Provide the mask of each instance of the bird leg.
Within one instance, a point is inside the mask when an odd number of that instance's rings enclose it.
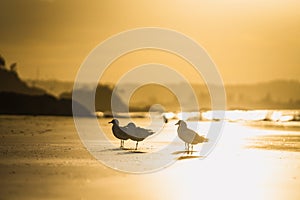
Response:
[[[138,140],[136,143],[136,146],[135,150],[137,150],[138,144]]]
[[[121,140],[120,143],[120,148],[124,147],[124,140]]]
[[[186,143],[187,145],[187,154],[192,154],[193,150],[193,145],[188,143]]]
[[[187,143],[185,143],[185,149],[187,153],[188,155],[189,153],[189,144]]]

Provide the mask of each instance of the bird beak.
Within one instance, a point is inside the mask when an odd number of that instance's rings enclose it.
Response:
[[[111,122],[108,122],[108,124],[111,123],[113,123],[113,121],[109,121]]]
[[[179,125],[179,120],[178,122],[174,125]]]

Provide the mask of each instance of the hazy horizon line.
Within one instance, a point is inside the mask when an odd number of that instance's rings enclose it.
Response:
[[[225,86],[226,85],[250,85],[263,84],[275,82],[295,82],[300,83],[300,80],[294,79],[273,79],[271,80],[262,81],[252,82],[234,83],[229,83],[223,82]],[[22,79],[26,82],[40,81],[41,82],[55,82],[68,83],[72,83],[72,84],[76,81],[67,80],[55,79],[49,78],[51,79]],[[195,85],[207,85],[203,82],[190,82],[190,84]],[[117,83],[109,82],[100,82],[100,84],[105,85],[114,85]],[[178,82],[166,81],[167,84],[180,84],[180,82]],[[127,82],[124,84],[138,84],[141,82]],[[90,84],[93,82],[82,82],[82,84]]]

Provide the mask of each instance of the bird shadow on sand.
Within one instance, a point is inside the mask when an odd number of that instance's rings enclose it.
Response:
[[[188,156],[181,156],[176,159],[177,160],[183,160],[192,159],[199,158],[203,158],[203,156],[199,156],[193,155],[195,156],[191,155],[186,155]]]
[[[128,150],[130,151],[126,151],[118,153],[118,155],[135,154],[143,154],[148,152],[146,152],[137,150],[129,149]]]
[[[198,151],[189,151],[185,150],[183,151],[176,151],[172,153],[173,155],[184,154],[192,154]]]
[[[123,148],[119,147],[117,148],[113,148],[101,150],[100,152],[105,152],[118,151],[131,150],[133,149],[127,148],[121,147]]]
[[[181,156],[180,155],[177,159],[176,157],[176,160],[183,160],[190,159],[201,158],[205,158],[202,156],[198,155],[194,155],[192,154],[198,152],[196,151],[191,151],[186,150],[182,151],[176,151],[171,154],[176,155],[185,154]]]

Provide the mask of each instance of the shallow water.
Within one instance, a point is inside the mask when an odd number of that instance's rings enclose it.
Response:
[[[175,121],[170,121],[159,134],[140,143],[138,153],[133,150],[135,144],[132,140],[124,142],[127,149],[118,149],[119,141],[114,138],[111,133],[111,125],[107,123],[110,119],[98,119],[99,124],[105,133],[108,140],[104,141],[92,141],[96,144],[94,150],[103,158],[108,159],[115,164],[115,168],[131,165],[146,164],[145,169],[154,163],[171,157],[173,161],[155,172],[136,175],[116,171],[96,160],[86,149],[79,138],[72,118],[64,117],[1,116],[0,117],[0,173],[1,177],[0,184],[1,198],[9,199],[120,199],[213,199],[300,199],[300,160],[299,147],[300,129],[296,126],[289,128],[275,125],[271,126],[257,124],[226,122],[220,139],[212,153],[205,158],[198,156],[202,145],[197,145],[192,155],[188,154],[184,151],[184,144],[180,141],[176,141],[176,130]],[[162,153],[155,154],[152,159],[144,163],[140,162],[144,155],[149,155],[153,152],[160,152],[167,144],[173,147],[170,155]],[[209,129],[211,122],[201,122],[197,131],[205,135]],[[134,119],[135,123],[143,127],[149,125],[149,119]],[[126,124],[129,119],[121,119],[120,124]],[[187,126],[194,127],[195,121],[190,121]],[[106,148],[108,142],[115,148]]]

